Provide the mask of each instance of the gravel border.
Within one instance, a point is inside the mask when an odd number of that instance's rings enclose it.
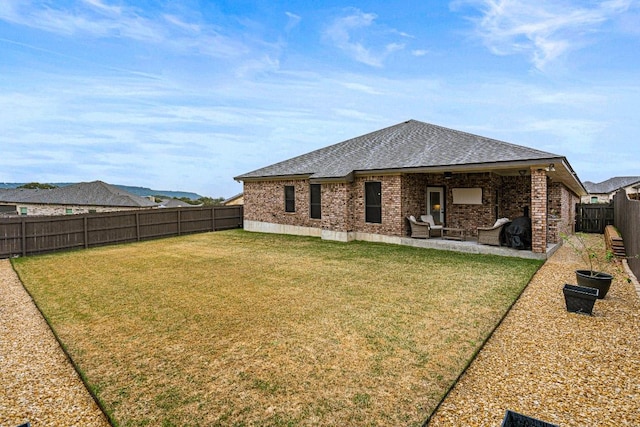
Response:
[[[93,399],[67,357],[35,304],[20,282],[9,261],[5,259],[0,262],[0,426],[11,427],[30,422],[32,427],[45,426],[66,426],[109,427],[109,423],[104,415]]]
[[[562,291],[564,283],[575,284],[575,270],[584,266],[568,244],[558,250],[539,270],[512,309],[428,422],[428,427],[451,426],[500,426],[507,409],[563,427],[574,426],[640,426],[640,381],[637,376],[640,365],[640,299],[633,281],[628,283],[622,271],[611,271],[616,277],[606,298],[596,301],[592,316],[567,312]]]

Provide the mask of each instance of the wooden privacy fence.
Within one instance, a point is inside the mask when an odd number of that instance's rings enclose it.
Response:
[[[132,242],[179,235],[241,228],[243,223],[243,206],[230,206],[228,207],[196,207],[157,209],[74,215],[33,217],[27,216],[0,218],[0,258],[29,255],[64,250],[93,247],[119,243]]]
[[[606,226],[614,224],[614,210],[613,203],[608,204],[576,204],[576,216],[575,231],[577,232],[594,233],[603,234]]]
[[[625,191],[618,191],[614,197],[613,201],[615,208],[615,225],[622,235],[629,266],[636,277],[640,277],[640,243],[640,201],[636,200],[630,200]]]

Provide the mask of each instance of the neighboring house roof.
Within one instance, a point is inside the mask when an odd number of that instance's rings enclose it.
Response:
[[[86,183],[80,183],[52,189],[18,189],[0,190],[0,202],[35,204],[76,205],[89,206],[139,207],[153,207],[157,204],[146,198],[134,195],[118,188],[100,181],[94,181]]]
[[[450,170],[467,170],[475,168],[479,170],[487,165],[498,166],[554,163],[563,165],[562,177],[577,194],[586,194],[584,188],[564,157],[559,155],[443,127],[414,120],[410,120],[405,122],[339,143],[235,177],[239,181],[290,176],[303,176],[319,180],[331,180],[348,179],[351,175],[360,171],[391,171],[408,170],[412,172],[431,172]]]
[[[225,205],[235,202],[237,203],[241,199],[243,198],[243,193],[241,192],[223,201],[222,204]]]
[[[184,207],[201,207],[204,205],[202,204],[191,204],[179,199],[167,199],[169,200],[164,200],[160,203],[159,207],[165,208]]]
[[[609,194],[615,192],[620,189],[631,186],[635,184],[640,184],[640,176],[630,176],[628,177],[614,177],[599,183],[595,183],[588,181],[584,182],[584,185],[589,194]]]

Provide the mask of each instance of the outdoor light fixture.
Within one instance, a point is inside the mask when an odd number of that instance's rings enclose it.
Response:
[[[444,178],[448,179],[452,177],[453,173],[449,171],[445,172],[444,173]]]
[[[555,171],[555,167],[553,163],[550,163],[547,168],[544,169],[549,172],[550,171]]]
[[[525,176],[527,171],[528,170],[519,170],[518,172],[520,176]]]

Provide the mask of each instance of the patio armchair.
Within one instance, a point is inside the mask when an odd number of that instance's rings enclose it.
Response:
[[[437,232],[440,237],[442,237],[443,229],[443,225],[440,224],[436,225],[433,217],[430,213],[429,215],[421,215],[420,218],[421,221],[429,224],[430,228],[430,232],[433,231]]]
[[[412,215],[407,217],[411,228],[411,238],[425,238],[425,239],[430,237],[429,231],[430,227],[429,223],[417,221],[415,217]]]
[[[484,244],[498,246],[502,246],[502,240],[503,228],[512,222],[507,218],[499,218],[496,222],[492,227],[479,228],[477,229],[478,237],[478,244]]]

